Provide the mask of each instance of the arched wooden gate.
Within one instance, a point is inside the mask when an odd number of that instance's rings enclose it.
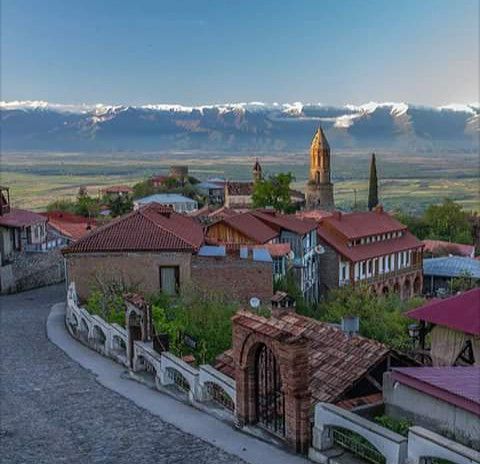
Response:
[[[270,431],[281,436],[285,436],[285,402],[279,366],[273,352],[263,344],[257,350],[255,361],[255,384],[256,416],[258,423]]]

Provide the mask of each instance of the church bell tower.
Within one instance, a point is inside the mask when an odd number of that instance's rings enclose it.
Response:
[[[333,185],[331,181],[330,162],[330,148],[323,129],[319,128],[315,134],[310,147],[310,173],[309,180],[307,184],[306,195],[306,208],[310,210],[314,209],[331,210],[335,209],[333,191]]]

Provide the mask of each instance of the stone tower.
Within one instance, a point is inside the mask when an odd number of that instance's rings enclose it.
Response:
[[[330,148],[323,129],[319,128],[315,134],[310,147],[310,174],[306,190],[306,206],[307,210],[320,209],[329,211],[335,209],[333,190],[333,185],[331,181],[330,166]]]
[[[254,165],[252,172],[253,177],[253,181],[256,182],[262,180],[262,168],[257,158]]]

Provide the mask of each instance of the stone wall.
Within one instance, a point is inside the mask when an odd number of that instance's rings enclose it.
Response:
[[[14,293],[61,282],[65,279],[63,258],[59,250],[52,250],[52,251],[36,253],[15,253],[13,262],[9,265],[2,267],[0,271],[0,293]]]
[[[179,266],[179,276],[180,288],[184,287],[190,280],[190,272],[191,254],[176,252],[154,253],[104,253],[72,254],[66,255],[67,269],[67,282],[75,282],[78,294],[81,299],[86,299],[92,288],[97,284],[98,280],[109,281],[114,280],[125,283],[126,287],[132,287],[142,293],[157,293],[160,289],[160,266]]]
[[[272,262],[255,261],[251,258],[245,259],[241,258],[237,255],[229,255],[222,257],[207,257],[194,255],[192,258],[191,276],[194,287],[207,292],[211,291],[220,292],[235,300],[247,305],[251,297],[258,297],[263,305],[269,305],[273,292],[273,281]]]
[[[338,278],[339,274],[339,256],[335,250],[324,242],[320,242],[326,251],[319,256],[319,272],[320,292],[320,296],[324,297],[328,291],[333,289],[338,288],[339,282]]]

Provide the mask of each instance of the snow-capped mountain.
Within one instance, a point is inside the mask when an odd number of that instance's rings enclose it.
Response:
[[[42,101],[11,101],[0,103],[2,119],[2,148],[8,150],[36,149],[59,150],[184,150],[195,149],[207,151],[274,151],[306,150],[315,129],[320,125],[325,129],[334,149],[396,150],[413,152],[446,151],[477,151],[479,147],[480,104],[428,107],[389,102],[383,103],[372,102],[361,105],[329,106],[297,102],[290,104],[267,104],[259,102],[207,105],[192,107],[164,104],[152,104],[139,106],[54,104]]]

